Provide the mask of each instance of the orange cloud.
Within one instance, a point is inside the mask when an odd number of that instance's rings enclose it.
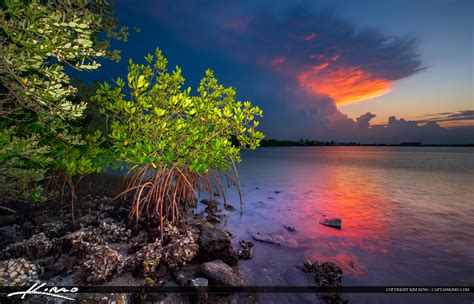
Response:
[[[317,95],[326,94],[336,101],[336,105],[341,105],[366,100],[380,96],[390,91],[391,87],[391,82],[385,79],[373,77],[370,73],[361,69],[360,67],[350,66],[331,67],[328,62],[314,66],[298,75],[298,81],[301,86],[309,89]]]

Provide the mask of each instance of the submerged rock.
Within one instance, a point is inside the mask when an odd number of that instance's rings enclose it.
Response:
[[[204,211],[209,214],[212,214],[221,212],[222,210],[216,207],[212,206],[213,207],[209,206],[205,208]]]
[[[273,244],[280,245],[281,245],[281,237],[279,236],[274,235],[270,233],[265,233],[255,232],[249,231],[249,233],[254,240],[256,241]]]
[[[38,282],[43,272],[42,267],[23,258],[17,259],[12,259],[4,261],[0,261],[0,286],[21,286],[35,284],[33,283]]]
[[[53,248],[53,241],[46,237],[44,233],[39,233],[26,240],[9,245],[6,249],[2,251],[0,255],[2,259],[15,258],[25,257],[30,260],[35,260],[39,258],[43,257],[49,254]]]
[[[283,228],[290,232],[295,232],[296,230],[297,229],[291,226],[285,225],[283,225]]]
[[[238,209],[233,206],[229,204],[225,204],[227,205],[224,205],[224,208],[228,211],[235,211]]]
[[[268,209],[272,207],[267,203],[262,201],[257,201],[259,202],[252,202],[251,205],[257,208],[263,208]]]
[[[332,262],[319,262],[317,261],[313,263],[308,260],[304,262],[303,269],[306,272],[312,273],[314,275],[314,279],[319,286],[326,287],[336,287],[341,286],[342,278],[342,270],[339,266]],[[321,297],[326,303],[333,304],[337,304],[348,303],[348,300],[343,299],[340,294],[322,294]]]
[[[106,245],[97,245],[90,248],[90,253],[83,264],[83,275],[85,283],[96,284],[100,284],[108,281],[114,276],[121,273],[125,263],[124,257],[117,252]]]
[[[228,233],[220,228],[214,227],[203,226],[198,242],[200,247],[199,256],[200,260],[205,261],[210,261],[214,260],[219,259],[225,262],[230,265],[236,265],[238,261],[238,256],[233,248],[231,243],[231,239]]]
[[[211,284],[223,286],[227,286],[240,287],[244,286],[244,283],[241,277],[234,272],[231,267],[226,264],[220,260],[216,260],[209,262],[203,263],[201,266],[201,270],[204,276],[208,278]]]
[[[216,207],[220,204],[219,201],[212,199],[203,199],[202,201],[201,199],[201,204],[207,205],[208,207],[213,208],[218,208]]]
[[[321,286],[340,286],[342,279],[342,269],[333,262],[320,262],[316,261],[309,266],[306,261],[305,268],[310,269],[310,272],[314,273],[316,282]]]
[[[249,240],[240,240],[239,243],[241,248],[238,250],[238,254],[239,258],[245,259],[249,259],[253,257],[253,251],[254,243]]]
[[[217,224],[221,223],[221,221],[224,216],[223,214],[214,213],[210,213],[206,218],[207,221],[212,224]]]

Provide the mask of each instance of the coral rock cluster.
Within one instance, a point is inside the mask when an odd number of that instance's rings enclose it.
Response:
[[[42,274],[43,270],[39,265],[30,262],[23,258],[16,259],[12,259],[5,261],[0,261],[0,285],[3,286],[9,285],[16,286],[30,285],[38,281],[38,280]]]

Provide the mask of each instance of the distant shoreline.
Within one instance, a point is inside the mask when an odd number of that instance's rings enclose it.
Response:
[[[312,141],[304,140],[306,141],[277,140],[272,139],[268,140],[262,140],[260,147],[300,147],[323,146],[358,146],[397,147],[474,147],[474,143],[468,144],[423,144],[419,142],[404,142],[397,144],[378,143],[364,144],[351,142],[349,143],[343,143],[331,141]]]

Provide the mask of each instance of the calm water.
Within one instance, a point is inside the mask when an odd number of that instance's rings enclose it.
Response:
[[[344,269],[343,285],[474,285],[474,148],[366,147],[291,147],[286,148],[267,148],[245,152],[239,168],[244,200],[244,211],[230,214],[226,223],[234,235],[235,247],[241,238],[249,238],[248,231],[270,232],[283,240],[282,246],[260,243],[256,243],[253,260],[239,262],[240,270],[248,285],[314,285],[313,277],[293,267],[305,260],[335,261]],[[441,295],[346,295],[351,303],[473,303],[472,295],[451,296]],[[318,302],[316,295],[260,295],[263,301]],[[339,230],[323,226],[318,223],[322,213],[343,218],[343,229]],[[284,224],[297,228],[295,233],[286,232],[283,228]],[[236,194],[229,191],[229,195],[237,208],[238,199]]]

